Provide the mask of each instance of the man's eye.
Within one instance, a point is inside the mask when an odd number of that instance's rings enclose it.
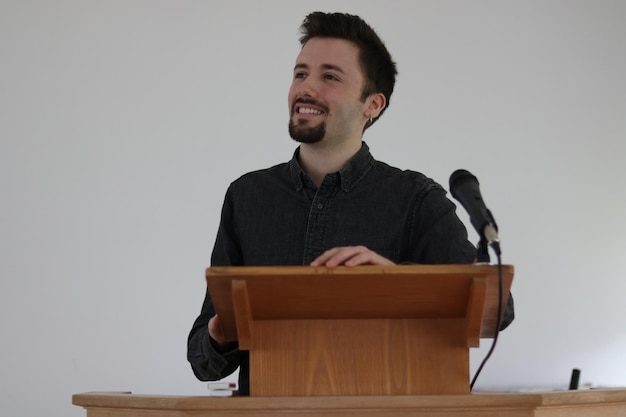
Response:
[[[305,78],[306,76],[306,74],[302,72],[298,72],[294,74],[294,78]]]
[[[325,79],[332,80],[338,80],[338,78],[332,74],[325,74],[324,77]]]

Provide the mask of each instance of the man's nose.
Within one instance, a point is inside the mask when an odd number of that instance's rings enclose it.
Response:
[[[296,92],[298,97],[316,97],[318,89],[316,84],[314,80],[310,77],[307,77],[298,84]]]

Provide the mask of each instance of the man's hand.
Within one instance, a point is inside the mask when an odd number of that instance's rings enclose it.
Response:
[[[227,343],[224,336],[221,326],[219,318],[216,314],[209,321],[208,325],[208,329],[210,337],[220,344],[223,345]]]
[[[387,259],[363,246],[349,246],[345,247],[336,247],[325,252],[313,261],[310,265],[313,266],[318,266],[335,267],[341,265],[349,266],[368,265],[394,265],[394,263],[388,259]]]

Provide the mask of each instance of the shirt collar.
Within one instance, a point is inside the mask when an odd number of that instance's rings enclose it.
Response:
[[[337,173],[340,177],[341,183],[341,187],[345,192],[349,192],[358,182],[373,166],[375,161],[369,150],[368,145],[362,141],[362,148],[351,158],[346,167]],[[295,151],[289,164],[289,168],[291,176],[297,191],[300,191],[303,187],[303,177],[306,173],[302,169],[298,161],[298,157],[300,148],[298,147]]]

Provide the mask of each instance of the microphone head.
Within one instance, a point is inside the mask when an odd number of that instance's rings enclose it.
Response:
[[[456,190],[459,185],[464,182],[468,180],[474,181],[479,185],[477,178],[472,174],[468,171],[464,169],[458,169],[451,174],[449,181],[449,188],[451,193],[454,198],[458,198],[456,194]]]

